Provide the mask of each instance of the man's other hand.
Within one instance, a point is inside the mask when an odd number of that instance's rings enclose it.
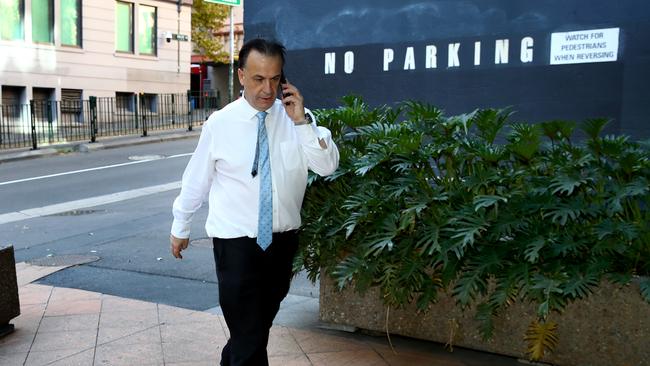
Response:
[[[187,249],[187,248],[189,244],[189,239],[187,238],[184,239],[178,238],[170,234],[171,252],[172,254],[175,258],[182,259],[181,251]]]

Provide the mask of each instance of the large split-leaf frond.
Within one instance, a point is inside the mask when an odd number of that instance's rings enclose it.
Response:
[[[598,285],[599,283],[600,277],[598,273],[592,272],[585,273],[577,273],[571,276],[567,281],[563,288],[564,293],[574,298],[584,298],[591,294]]]
[[[557,323],[552,321],[540,322],[534,320],[529,326],[526,333],[525,340],[527,343],[527,351],[532,361],[540,360],[544,356],[546,352],[552,352],[558,343],[557,329],[558,327]]]
[[[593,140],[597,139],[602,132],[604,128],[609,122],[609,120],[604,118],[596,118],[594,119],[588,119],[581,124],[580,129],[586,133],[589,138]]]
[[[505,109],[486,109],[477,111],[474,115],[473,120],[478,129],[478,135],[491,144],[494,142],[499,133],[506,124],[513,112],[509,107]]]
[[[640,292],[643,298],[646,302],[650,303],[650,278],[646,277],[640,281]]]
[[[555,177],[550,184],[549,188],[553,194],[560,194],[571,195],[575,189],[587,183],[589,179],[581,177],[574,173],[569,174],[561,174]]]
[[[479,333],[483,340],[489,340],[492,336],[494,332],[495,327],[494,320],[494,308],[486,303],[482,303],[478,305],[475,317],[475,320],[479,322]]]

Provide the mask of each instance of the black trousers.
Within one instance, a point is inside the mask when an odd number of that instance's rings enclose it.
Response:
[[[219,290],[219,300],[223,314],[230,332],[230,338],[222,351],[221,366],[268,366],[268,361],[266,349],[270,330],[273,321],[279,309],[280,303],[288,293],[292,274],[292,263],[298,247],[298,237],[295,230],[283,233],[274,233],[272,243],[265,251],[258,246],[255,238],[244,237],[231,239],[213,239],[216,268]]]

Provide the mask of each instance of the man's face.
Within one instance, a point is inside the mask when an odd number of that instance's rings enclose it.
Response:
[[[275,101],[282,70],[282,61],[280,56],[272,56],[264,55],[253,49],[249,54],[244,68],[238,69],[238,74],[239,80],[244,89],[244,98],[256,109],[260,111],[264,111],[271,107]]]

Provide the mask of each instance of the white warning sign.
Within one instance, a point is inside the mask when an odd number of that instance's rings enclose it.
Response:
[[[551,38],[550,63],[552,65],[605,62],[610,62],[617,61],[619,44],[619,28],[609,28],[605,29],[585,30],[569,32],[552,33]]]

